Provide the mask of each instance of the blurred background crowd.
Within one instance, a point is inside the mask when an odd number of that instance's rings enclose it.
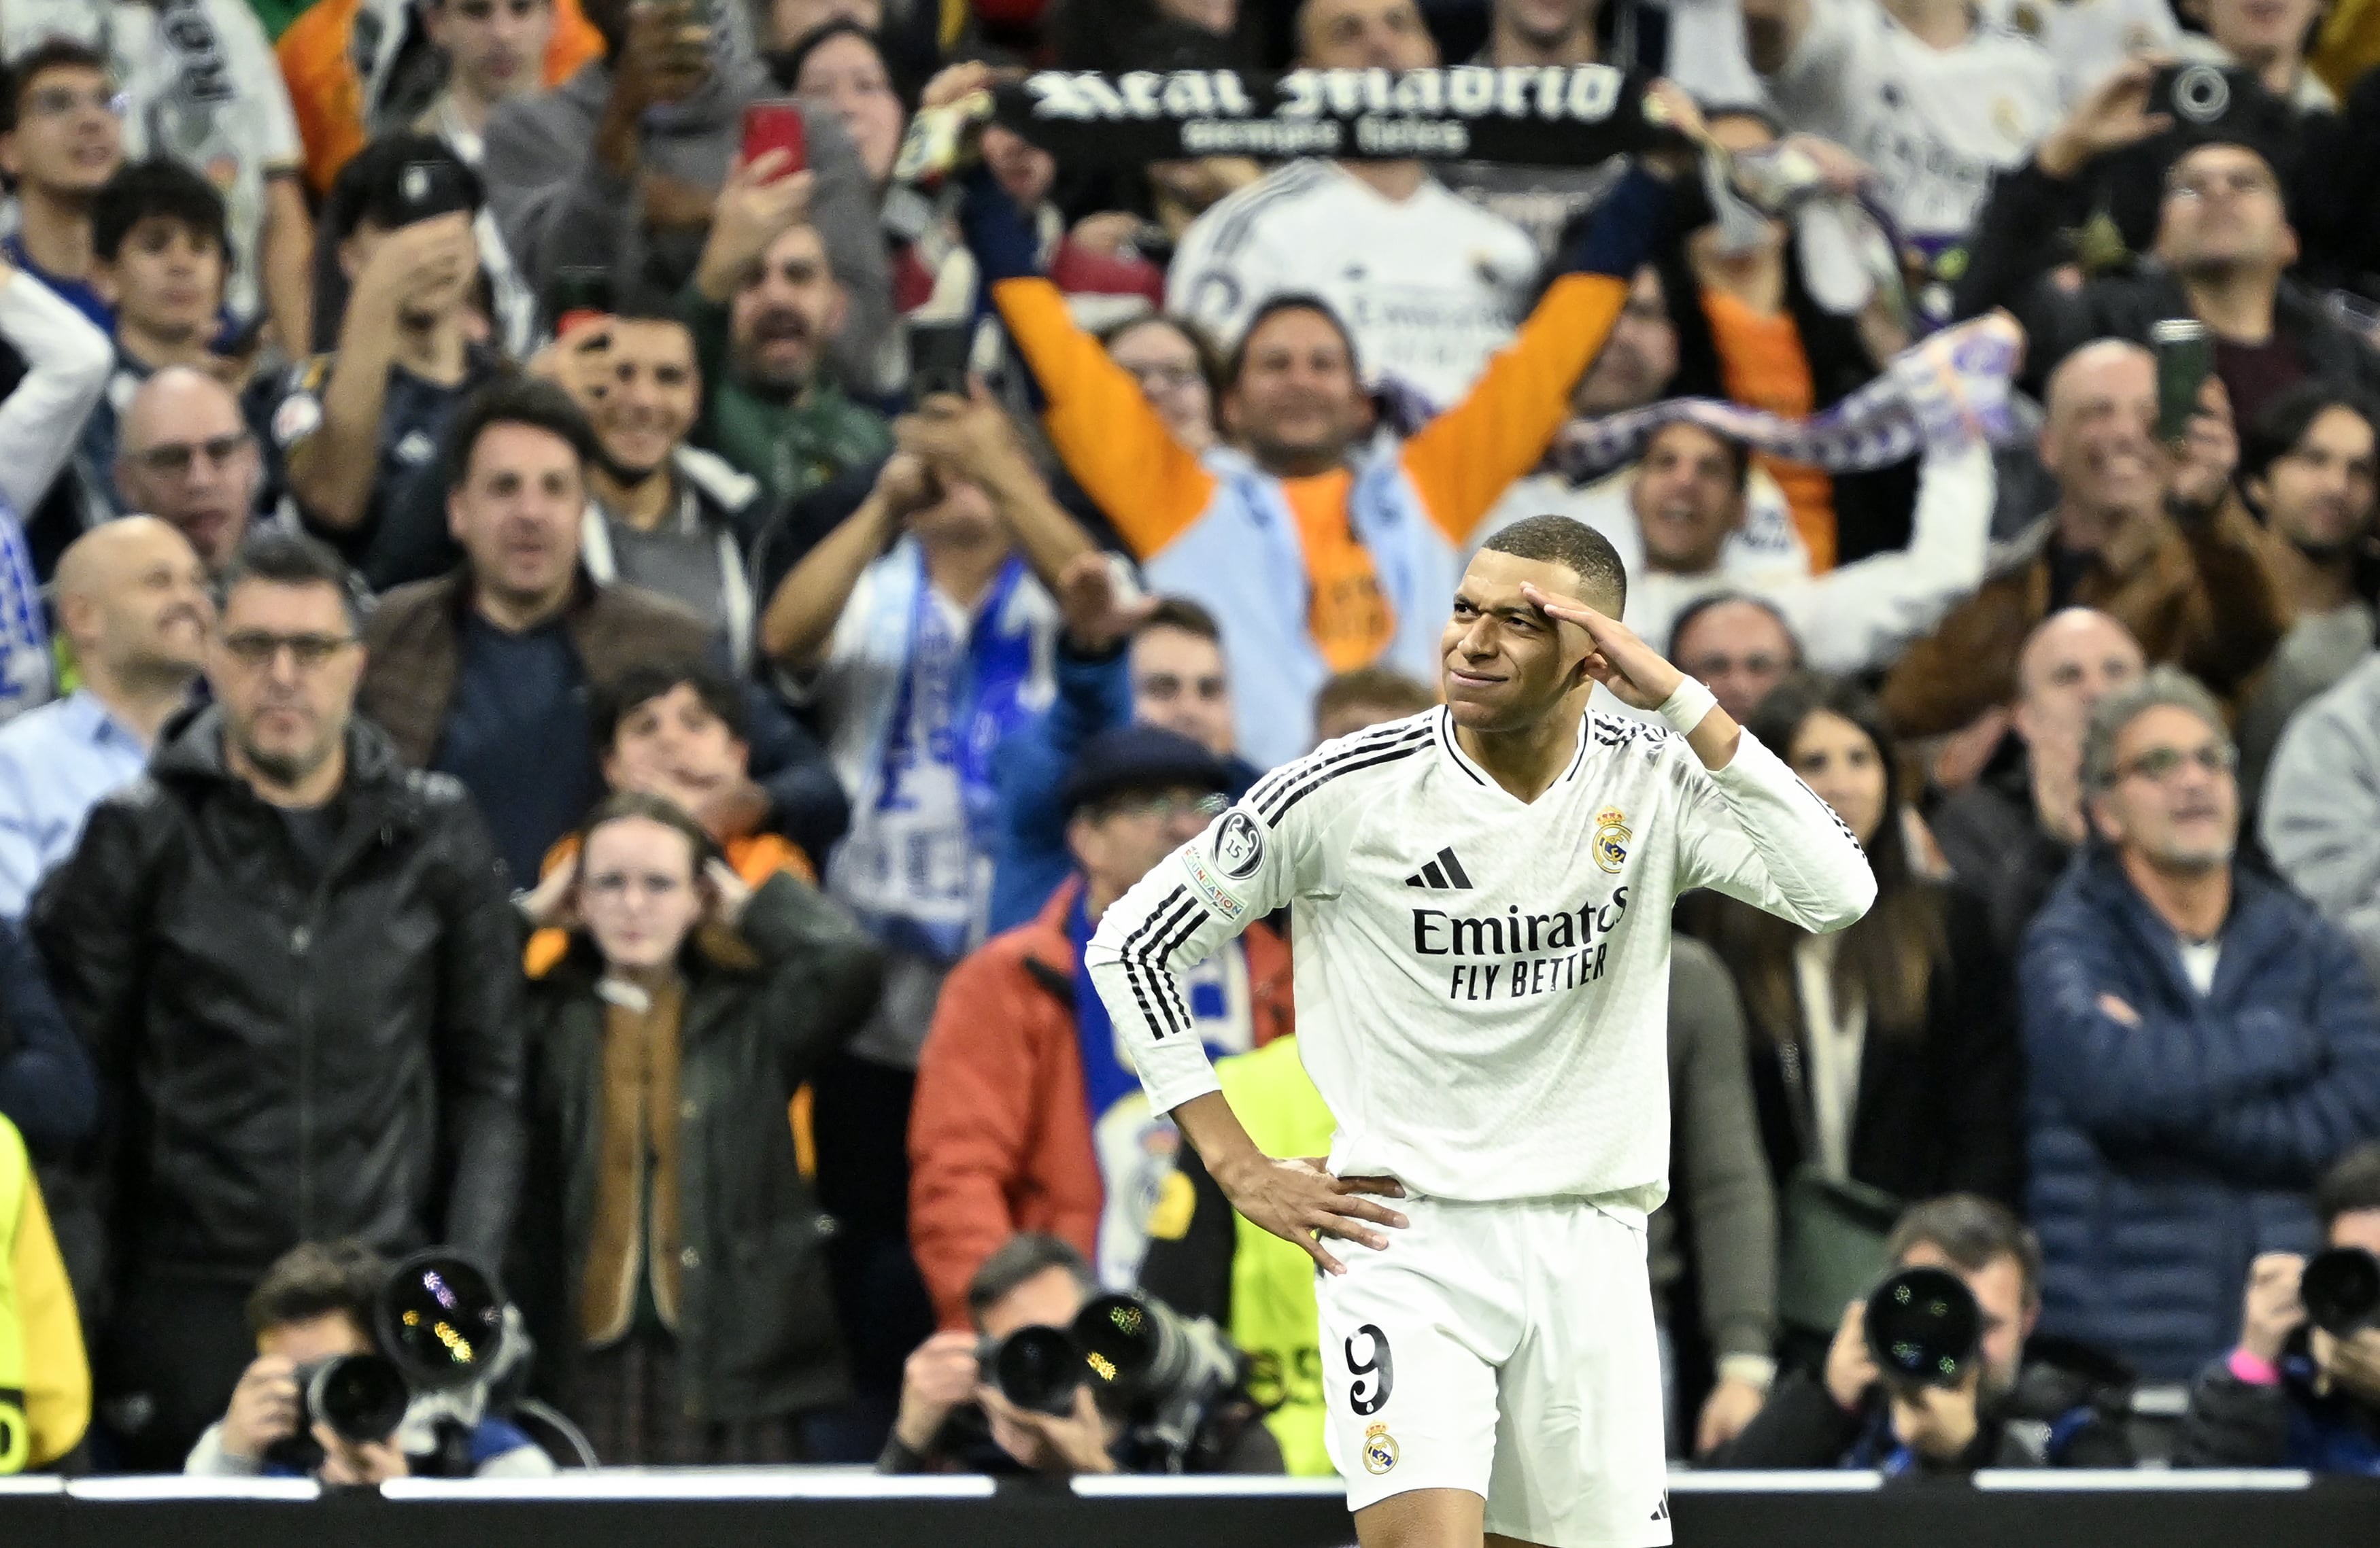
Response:
[[[1269,769],[1378,721],[1433,711],[1451,566],[1509,520],[1556,511],[1597,526],[1628,562],[1627,621],[1786,758],[1863,842],[1880,889],[1869,916],[1824,938],[1713,896],[1685,901],[1670,980],[1672,1193],[1652,1233],[1674,1457],[1708,1467],[2289,1466],[2380,1473],[2380,6],[2372,0],[0,0],[0,1467],[383,1477],[577,1465],[868,1461],[891,1470],[1329,1469],[1308,1261],[1245,1224],[1146,1099],[1080,961],[1103,909]],[[1060,156],[979,106],[1026,71],[1428,70],[1619,69],[1687,139],[1665,152],[1516,162]],[[437,1243],[496,1274],[510,1302],[501,1370],[359,1432],[327,1372],[385,1345],[390,1264]],[[1332,1121],[1299,1066],[1286,917],[1189,970],[1185,997],[1235,1107],[1273,1155],[1326,1153]],[[1860,1298],[1893,1264],[1955,1272],[1981,1311],[1980,1353],[1950,1385],[1884,1381]],[[1136,1398],[1032,1381],[1033,1337],[1127,1292],[1172,1341]]]

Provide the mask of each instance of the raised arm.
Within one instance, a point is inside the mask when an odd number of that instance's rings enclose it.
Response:
[[[1989,448],[1979,443],[1928,451],[1923,460],[1910,544],[1903,550],[1873,555],[1804,582],[1770,592],[1786,612],[1812,666],[1826,672],[1856,673],[1890,662],[1904,646],[1935,625],[1949,609],[1974,590],[1985,573],[1996,484]]]
[[[1088,533],[1053,498],[1047,483],[1004,412],[979,381],[971,384],[970,397],[935,394],[894,424],[900,447],[925,461],[940,478],[971,481],[985,492],[1027,564],[1047,589],[1057,593],[1070,564],[1096,550]]]
[[[1415,434],[1402,449],[1403,466],[1439,530],[1450,541],[1462,546],[1508,487],[1536,466],[1569,414],[1573,387],[1602,348],[1624,305],[1631,284],[1661,227],[1670,198],[1666,181],[1641,166],[1631,171],[1598,207],[1591,228],[1510,345],[1497,354],[1467,396]]]
[[[0,260],[0,336],[25,360],[27,373],[0,405],[0,494],[16,513],[34,512],[74,452],[82,425],[104,390],[114,361],[108,339],[83,314],[32,277]]]
[[[1217,484],[1193,454],[1174,441],[1135,381],[1070,316],[1062,295],[1039,273],[1035,236],[1015,205],[982,168],[971,173],[959,215],[963,231],[1003,322],[1047,401],[1042,422],[1067,469],[1105,513],[1137,557],[1146,560],[1167,546],[1206,508]]]
[[[907,454],[896,454],[880,469],[875,485],[862,504],[817,544],[786,574],[769,600],[760,623],[759,635],[764,652],[780,665],[797,671],[816,665],[826,652],[837,623],[862,573],[891,546],[905,517],[929,502],[922,464]]]

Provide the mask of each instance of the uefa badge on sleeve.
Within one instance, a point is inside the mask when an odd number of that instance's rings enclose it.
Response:
[[[1390,1434],[1387,1424],[1377,1422],[1367,1427],[1362,1451],[1363,1463],[1366,1470],[1375,1475],[1385,1475],[1395,1467],[1401,1455],[1398,1442]]]

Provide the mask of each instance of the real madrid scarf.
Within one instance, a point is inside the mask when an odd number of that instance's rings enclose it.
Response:
[[[1648,115],[1644,78],[1607,67],[1495,67],[1467,65],[1399,72],[1381,69],[1304,69],[1278,75],[1226,69],[1106,72],[1047,70],[917,117],[894,174],[900,182],[931,182],[956,161],[966,127],[987,117],[1071,164],[1131,165],[1209,157],[1480,160],[1530,164],[1586,165],[1676,139]]]
[[[1798,420],[1730,402],[1703,398],[1674,398],[1600,419],[1572,421],[1558,437],[1552,459],[1564,477],[1581,483],[1633,459],[1658,428],[1678,420],[1689,420],[1765,454],[1840,473],[1899,464],[1927,446],[2003,441],[2011,431],[2008,388],[2020,357],[2022,336],[2013,320],[1997,312],[1936,333],[1895,357],[1879,377],[1822,413]]]

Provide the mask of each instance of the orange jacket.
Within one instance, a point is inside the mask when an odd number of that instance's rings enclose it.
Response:
[[[1029,1230],[1055,1234],[1091,1256],[1104,1200],[1086,1101],[1073,995],[1077,964],[1065,925],[1082,883],[1076,878],[1062,888],[1036,919],[993,938],[957,965],[947,978],[921,1056],[908,1135],[911,1167],[910,1227],[913,1252],[944,1327],[966,1327],[966,1283],[987,1258],[1013,1235]],[[1241,938],[1246,952],[1256,1043],[1294,1033],[1289,949],[1268,927],[1256,924]]]
[[[358,17],[368,0],[316,0],[281,35],[274,48],[305,149],[306,181],[316,197],[326,195],[340,168],[366,143],[364,95],[368,80],[358,67],[354,39]],[[555,16],[542,68],[542,86],[552,89],[603,53],[602,38],[584,16],[577,0],[554,0]]]

